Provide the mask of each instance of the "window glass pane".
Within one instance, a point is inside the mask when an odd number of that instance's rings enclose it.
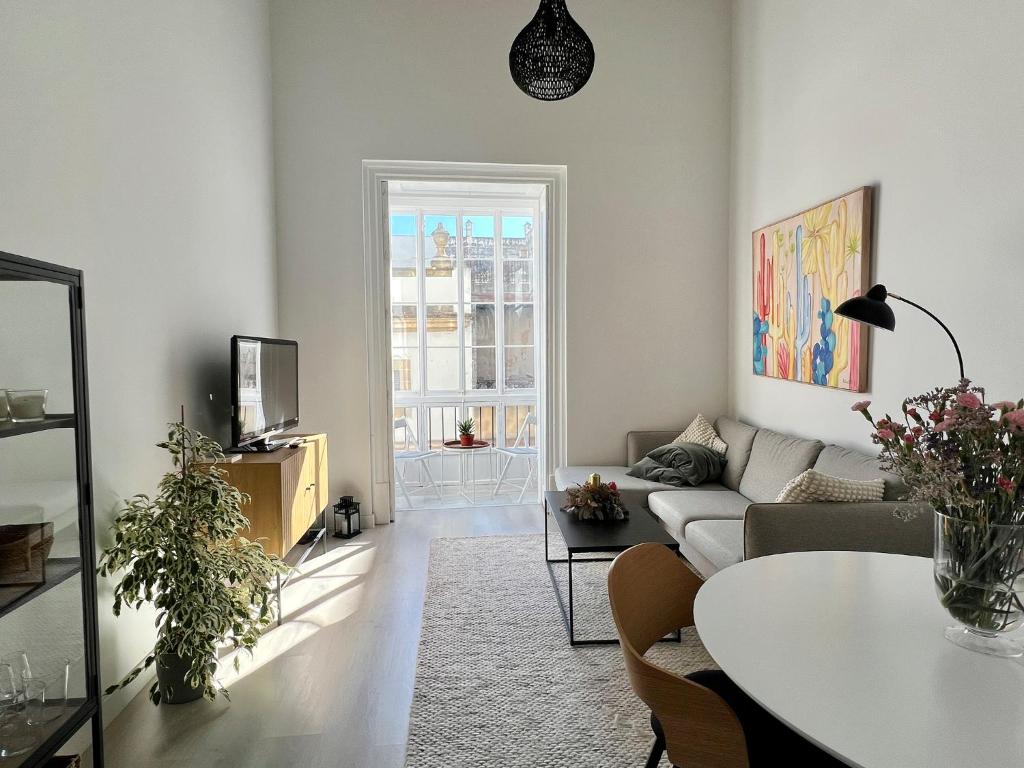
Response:
[[[418,377],[418,349],[394,348],[392,365],[393,369],[393,391],[398,392],[410,392],[419,390]]]
[[[415,241],[416,237],[416,216],[411,214],[396,214],[391,216],[390,241],[391,271],[391,301],[413,302],[417,300],[417,288],[416,283],[417,269]]]
[[[533,220],[531,216],[503,216],[502,222],[503,255],[505,259],[533,259],[532,239],[533,229]]]
[[[531,424],[519,439],[520,432],[526,423],[528,417],[535,412],[535,405],[517,404],[505,406],[505,446],[514,446],[519,437],[518,447],[536,447],[537,443],[536,436],[536,424]]]
[[[522,260],[508,260],[503,263],[504,287],[504,293],[505,301],[532,301],[534,296],[533,279],[533,262]]]
[[[395,302],[416,302],[418,298],[417,278],[413,277],[395,277],[393,276],[391,280],[391,299]]]
[[[494,347],[486,347],[484,348],[470,348],[466,350],[466,388],[473,390],[492,390],[496,388],[496,356]]]
[[[463,288],[465,301],[485,301],[490,302],[494,301],[494,261],[470,260],[464,262]]]
[[[495,321],[494,306],[490,304],[477,304],[473,305],[466,305],[464,309],[464,333],[466,346],[491,346],[495,344]]]
[[[449,391],[458,390],[460,386],[459,377],[459,351],[458,347],[448,348],[427,348],[427,388],[432,391]]]
[[[505,384],[508,389],[530,389],[535,386],[534,365],[534,347],[513,347],[505,349]]]
[[[453,216],[437,215],[426,215],[423,220],[424,224],[423,239],[425,267],[425,276],[427,300],[435,302],[457,300],[457,278],[455,272],[457,239],[456,234],[457,218]]]
[[[494,245],[494,217],[487,215],[467,215],[463,217],[464,259],[493,259],[495,254]]]
[[[453,406],[430,406],[428,410],[429,448],[438,449],[442,447],[444,441],[457,439],[457,408]]]
[[[417,331],[417,307],[413,305],[392,305],[392,347],[414,347],[418,344]]]
[[[396,451],[411,450],[419,450],[417,440],[419,433],[417,426],[417,415],[418,409],[414,406],[394,407],[394,447]]]
[[[474,432],[476,439],[494,443],[496,420],[496,408],[492,405],[482,405],[480,406],[472,406],[466,409],[470,418],[474,419],[475,425],[475,430]]]
[[[458,322],[456,306],[451,304],[432,305],[428,304],[426,308],[426,342],[428,347],[457,347],[459,343],[458,336]]]
[[[511,304],[504,307],[505,336],[505,343],[511,345],[532,345],[534,341],[534,327],[533,304]]]
[[[391,218],[390,244],[392,275],[416,276],[416,251],[415,247],[416,225],[416,216],[412,214],[393,214]]]

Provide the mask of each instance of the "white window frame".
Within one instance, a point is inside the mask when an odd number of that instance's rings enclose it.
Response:
[[[544,279],[537,256],[540,207],[537,203],[524,206],[521,201],[499,201],[493,206],[468,205],[470,198],[422,199],[404,195],[392,195],[389,204],[390,216],[414,216],[416,221],[417,338],[418,374],[415,390],[394,393],[394,404],[399,407],[421,401],[436,400],[439,404],[455,400],[476,405],[479,400],[502,401],[511,398],[536,398],[538,393],[536,384],[541,366],[540,353],[544,332],[543,296]],[[425,220],[430,217],[454,217],[456,221],[456,245],[455,274],[457,281],[456,309],[458,346],[458,380],[461,386],[455,390],[431,389],[427,375],[428,367],[426,309],[427,266],[429,259]],[[495,389],[468,389],[467,384],[466,352],[473,347],[465,343],[465,308],[472,302],[465,298],[464,273],[465,256],[464,225],[466,216],[492,216],[494,220],[494,297],[490,304],[494,305],[495,339]],[[529,216],[534,223],[531,240],[533,275],[533,295],[529,301],[505,301],[503,231],[503,217]],[[533,307],[534,336],[532,341],[535,387],[523,388],[508,387],[505,376],[505,349],[522,349],[527,345],[505,345],[505,307],[528,304]]]
[[[566,197],[567,172],[565,166],[365,160],[363,164],[364,261],[366,294],[370,440],[371,500],[363,521],[367,525],[387,523],[394,518],[393,441],[393,409],[390,344],[390,266],[387,250],[390,232],[388,216],[388,182],[433,181],[468,183],[535,184],[544,188],[535,234],[544,245],[545,262],[536,274],[535,309],[543,303],[545,337],[540,344],[535,337],[535,349],[544,362],[537,367],[538,432],[543,443],[538,477],[545,478],[541,486],[552,487],[554,468],[566,462],[566,288],[565,283],[567,246]]]

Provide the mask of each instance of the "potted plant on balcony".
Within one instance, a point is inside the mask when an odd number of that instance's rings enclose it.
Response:
[[[215,678],[217,647],[225,645],[250,651],[273,618],[271,580],[288,568],[279,558],[267,554],[260,543],[241,538],[237,532],[250,526],[240,508],[250,500],[223,478],[226,473],[215,465],[224,456],[218,443],[179,422],[171,425],[167,441],[157,445],[170,453],[174,468],[162,478],[155,499],[141,494],[127,500],[113,525],[114,543],[102,553],[98,571],[101,576],[123,573],[114,590],[113,613],[118,616],[125,605],[136,608],[148,602],[157,608],[157,639],[154,650],[120,682],[106,689],[108,694],[126,686],[155,663],[157,679],[148,692],[153,703],[184,703],[204,696],[211,700],[228,691]]]
[[[472,418],[468,418],[457,423],[460,445],[464,447],[473,447],[475,439],[475,422]]]

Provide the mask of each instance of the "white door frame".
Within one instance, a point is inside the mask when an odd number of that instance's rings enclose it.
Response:
[[[364,160],[362,164],[365,287],[371,471],[371,511],[374,525],[394,521],[393,439],[390,343],[390,281],[387,268],[389,240],[387,188],[388,181],[413,181],[526,183],[543,185],[547,190],[540,223],[546,243],[545,308],[547,328],[541,386],[538,392],[543,405],[539,416],[544,445],[546,485],[550,487],[553,468],[566,463],[566,287],[565,283],[567,247],[566,200],[567,171],[565,166],[441,162]]]

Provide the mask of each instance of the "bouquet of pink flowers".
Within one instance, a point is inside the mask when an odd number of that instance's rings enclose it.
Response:
[[[1024,525],[1024,401],[984,403],[984,390],[963,379],[957,387],[936,389],[926,394],[904,400],[900,421],[888,415],[876,421],[869,411],[870,401],[857,402],[851,409],[860,412],[873,426],[872,440],[881,447],[881,468],[901,476],[908,487],[911,499],[925,502],[956,517],[993,524]]]
[[[941,388],[903,401],[901,421],[888,415],[876,421],[868,411],[869,401],[853,405],[873,426],[872,440],[881,447],[881,467],[901,476],[909,488],[909,498],[929,504],[936,510],[934,576],[940,602],[963,627],[950,627],[945,636],[954,642],[972,649],[1003,656],[1024,655],[1024,646],[1005,637],[1024,623],[1024,407],[1024,401],[985,403],[983,390],[964,378],[957,387]]]

